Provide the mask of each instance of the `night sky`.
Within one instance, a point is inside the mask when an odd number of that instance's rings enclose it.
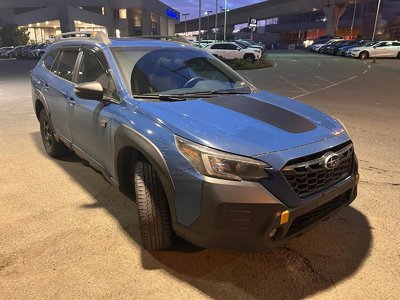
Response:
[[[161,1],[177,10],[182,14],[185,13],[189,13],[188,19],[198,18],[198,10],[199,0],[161,0]],[[261,2],[264,0],[228,0],[228,8],[233,9]],[[215,14],[215,0],[202,0],[202,15],[206,10],[210,10],[214,11],[210,14]],[[224,6],[224,0],[218,0],[218,7]],[[181,16],[182,21],[184,16]]]

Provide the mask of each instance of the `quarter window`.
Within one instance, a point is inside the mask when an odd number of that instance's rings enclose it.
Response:
[[[56,75],[69,81],[72,81],[72,77],[74,68],[79,51],[63,51],[59,62],[57,70],[55,73]]]
[[[51,68],[57,56],[58,52],[58,50],[55,50],[48,54],[44,60],[43,61],[43,65],[49,70],[51,70]]]

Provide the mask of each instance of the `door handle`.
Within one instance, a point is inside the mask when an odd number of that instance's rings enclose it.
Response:
[[[48,90],[50,86],[48,85],[50,84],[44,83],[43,86],[45,90]]]
[[[70,106],[74,106],[75,105],[75,101],[73,97],[67,97],[67,102],[68,102]]]

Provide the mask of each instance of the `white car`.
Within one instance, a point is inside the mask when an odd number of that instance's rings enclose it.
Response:
[[[396,57],[400,59],[400,41],[380,41],[373,45],[358,47],[353,48],[349,50],[349,56],[356,58],[365,59],[372,57]]]
[[[216,56],[222,57],[224,59],[243,59],[249,62],[253,62],[260,59],[262,55],[260,50],[251,48],[244,48],[237,44],[232,42],[219,42],[206,46],[205,50]]]

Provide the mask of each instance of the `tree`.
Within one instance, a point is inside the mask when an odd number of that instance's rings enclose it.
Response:
[[[29,34],[28,29],[24,27],[20,27],[14,24],[6,24],[8,25],[4,25],[0,31],[0,37],[3,46],[11,46],[26,45],[29,40]]]

